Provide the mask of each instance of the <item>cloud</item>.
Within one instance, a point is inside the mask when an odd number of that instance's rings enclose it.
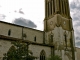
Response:
[[[76,41],[77,43],[75,44],[78,46],[80,46],[80,42],[77,41],[79,41],[80,41],[80,1],[78,0],[74,0],[76,1],[72,1],[70,4],[71,15],[73,19],[73,23],[75,34]]]
[[[37,27],[34,22],[33,22],[30,20],[25,19],[21,17],[20,18],[16,18],[13,22],[15,24],[23,26],[32,28],[36,28]]]
[[[80,37],[76,37],[76,40],[80,40]]]
[[[19,11],[20,14],[24,14],[24,11],[23,13],[22,8],[20,8]]]
[[[71,9],[76,9],[76,7],[79,11],[80,9],[80,2],[77,0],[72,2],[71,1],[70,7],[71,5]]]
[[[14,12],[16,13],[18,11],[15,10]]]
[[[24,14],[24,11],[23,13],[22,8],[21,8],[18,10],[13,11],[16,13]]]
[[[0,20],[6,19],[4,18],[7,17],[3,14],[0,14]]]
[[[80,47],[80,40],[78,43],[77,41],[75,45],[77,46],[75,47]]]
[[[24,14],[24,12],[23,11],[19,11],[20,14]]]

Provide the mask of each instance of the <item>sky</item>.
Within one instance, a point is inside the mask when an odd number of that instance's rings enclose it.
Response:
[[[43,26],[44,14],[44,0],[0,0],[0,14],[4,14],[2,15],[6,18],[5,19],[1,17],[1,19],[0,20],[8,22],[10,22],[10,23],[14,21],[15,18],[23,17],[24,18],[30,20],[36,24],[38,26],[36,28],[39,30],[43,30]]]
[[[14,23],[20,25],[21,21],[24,27],[24,25],[27,25],[27,28],[28,27],[35,28],[33,29],[43,30],[43,22],[45,15],[44,17],[45,12],[44,8],[45,10],[44,5],[44,0],[0,0],[0,20],[3,21],[11,23]],[[70,10],[71,16],[73,20],[72,19],[73,23],[75,37],[76,43],[77,48],[78,47],[80,47],[80,35],[79,37],[80,33],[80,0],[69,0],[70,8]],[[31,26],[28,25],[29,23]]]

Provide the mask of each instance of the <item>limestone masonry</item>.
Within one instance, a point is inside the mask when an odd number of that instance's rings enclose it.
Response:
[[[4,59],[3,58],[3,54],[6,53],[7,53],[7,52],[12,45],[11,42],[14,41],[23,41],[28,44],[29,42],[29,45],[28,46],[30,51],[32,51],[34,57],[35,56],[38,58],[34,60],[45,60],[52,55],[57,55],[61,57],[62,59],[63,60],[78,60],[77,57],[77,55],[75,45],[74,35],[74,31],[72,23],[72,19],[70,15],[69,4],[68,0],[45,0],[45,12],[44,27],[44,31],[41,31],[34,29],[26,27],[13,24],[5,22],[0,21],[0,60]]]

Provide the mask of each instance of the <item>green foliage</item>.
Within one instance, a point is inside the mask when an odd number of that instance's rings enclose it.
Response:
[[[59,56],[55,55],[56,56],[51,56],[51,57],[47,59],[49,60],[62,60]]]
[[[32,52],[28,50],[28,45],[26,43],[18,42],[12,42],[13,45],[11,46],[8,52],[4,54],[3,60],[33,60],[35,57],[28,54],[32,54]]]

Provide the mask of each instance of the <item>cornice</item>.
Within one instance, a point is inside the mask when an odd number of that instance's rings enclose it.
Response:
[[[51,47],[55,47],[53,45],[40,43],[34,42],[28,40],[24,40],[17,38],[10,37],[8,36],[0,35],[0,39],[2,39],[8,41],[21,41],[25,43],[29,43],[29,44],[42,46]]]

